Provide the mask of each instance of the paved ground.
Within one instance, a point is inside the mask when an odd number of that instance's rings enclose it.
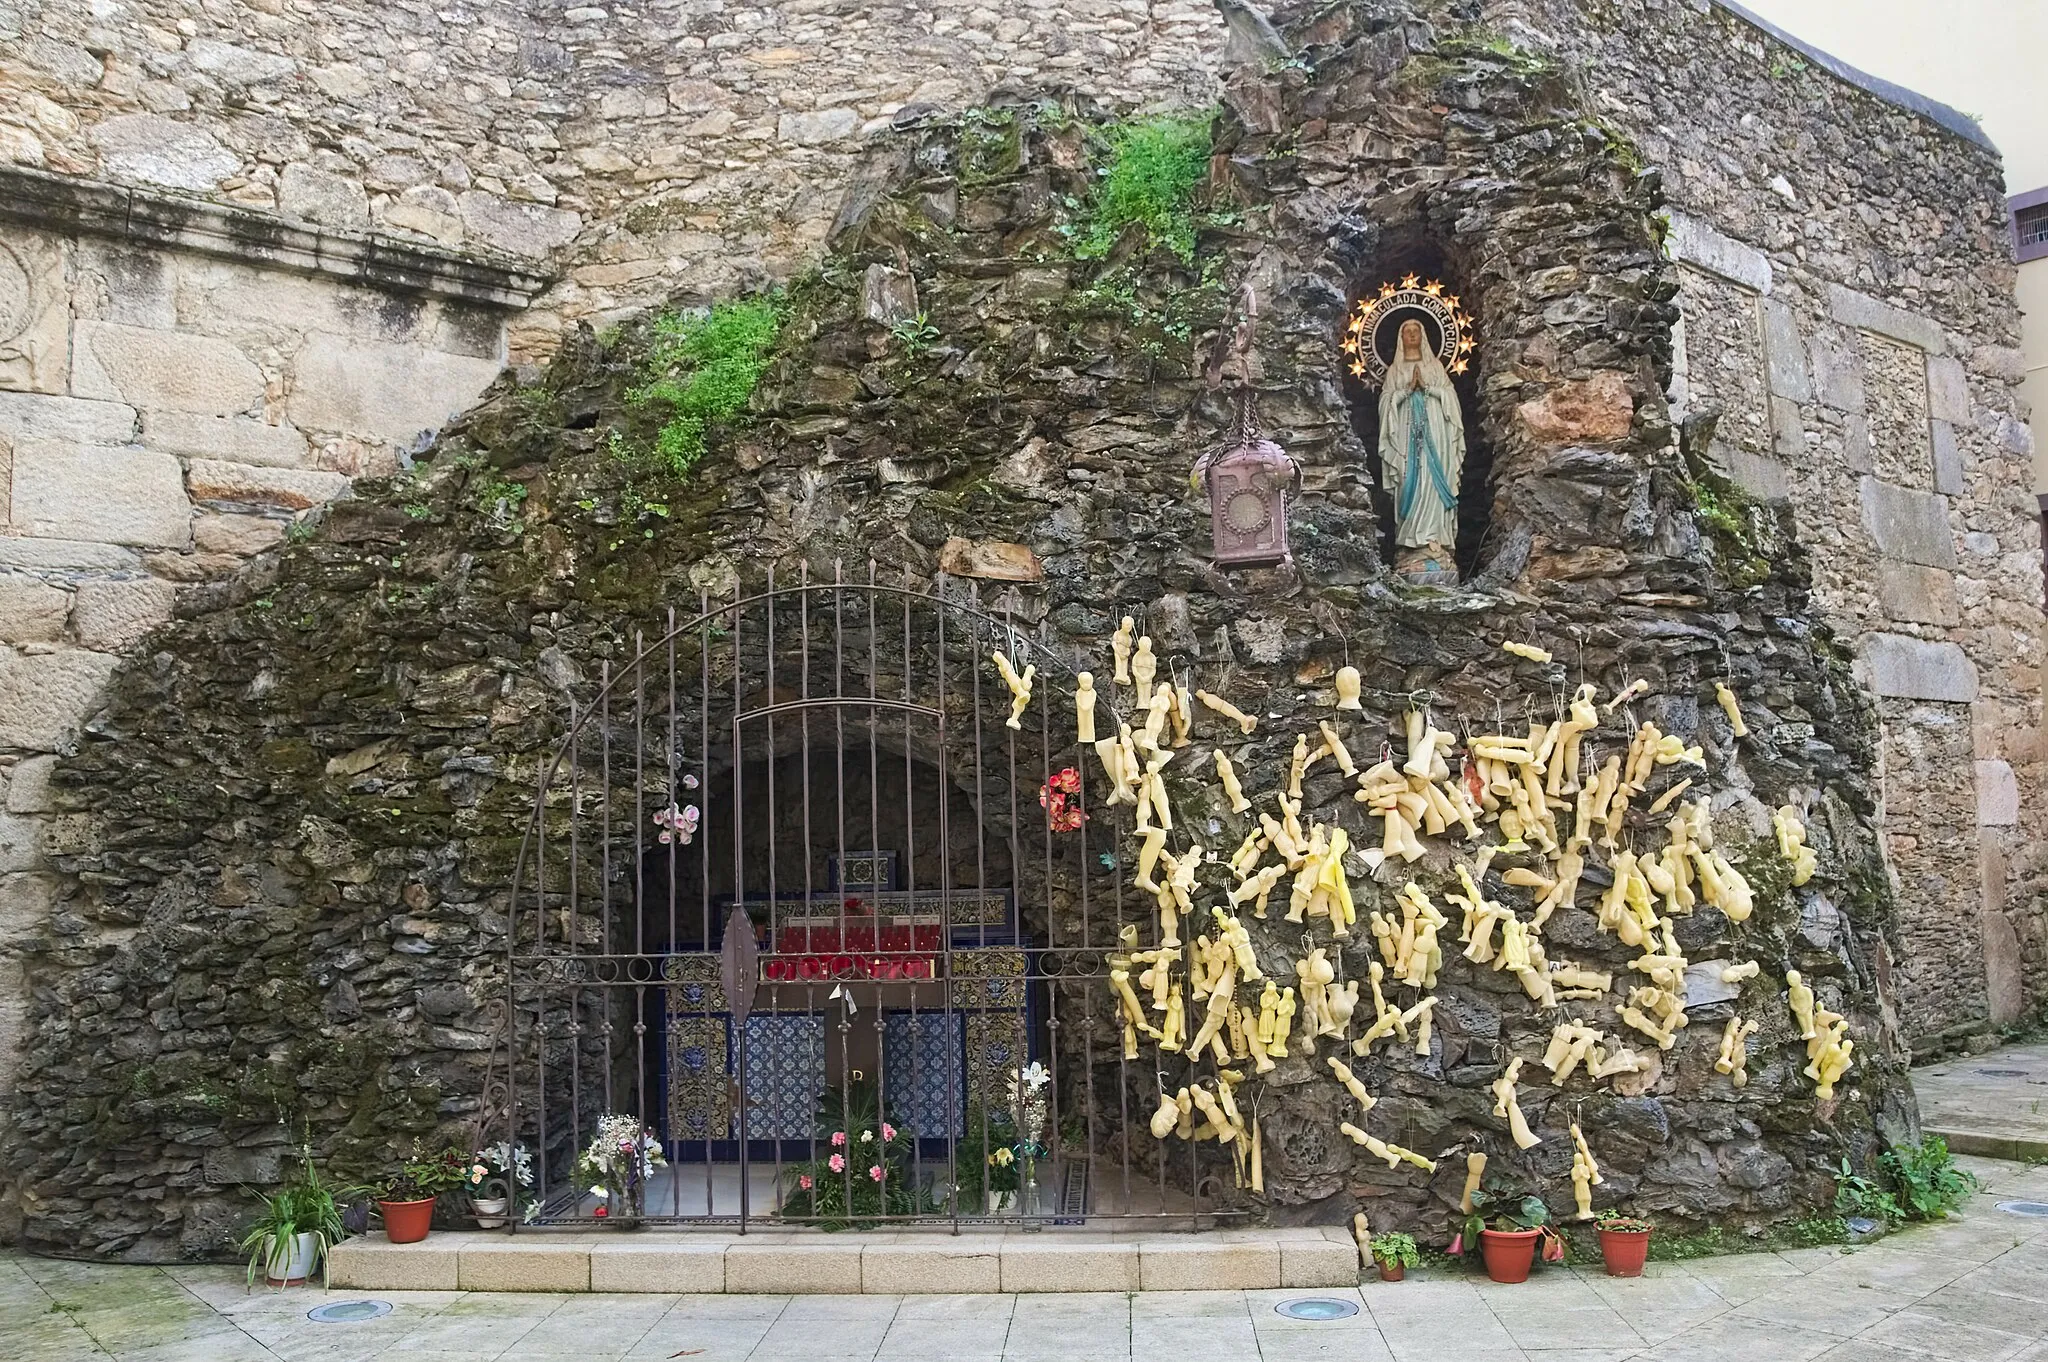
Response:
[[[2048,1044],[2008,1046],[1982,1055],[1944,1061],[1914,1070],[1912,1077],[1926,1131],[1943,1135],[1954,1151],[2009,1159],[2048,1160]]]
[[[376,1292],[396,1307],[386,1319],[352,1324],[314,1325],[305,1312],[325,1298],[316,1290],[246,1292],[232,1268],[120,1268],[0,1256],[0,1359],[53,1362],[113,1356],[128,1362],[475,1362],[576,1357],[584,1362],[668,1359],[723,1362],[1164,1362],[1168,1359],[1279,1362],[1611,1362],[1652,1357],[1680,1362],[2048,1362],[2048,1219],[2020,1219],[1994,1209],[1997,1198],[2048,1198],[2048,1169],[1964,1159],[1991,1184],[1959,1220],[1903,1232],[1859,1249],[1822,1249],[1655,1264],[1641,1281],[1610,1280],[1596,1271],[1547,1269],[1526,1285],[1505,1287],[1449,1272],[1424,1272],[1397,1286],[1371,1281],[1358,1291],[1169,1293],[1126,1296],[695,1297]],[[1330,1323],[1291,1323],[1272,1307],[1305,1294],[1348,1297],[1363,1306],[1357,1317]]]

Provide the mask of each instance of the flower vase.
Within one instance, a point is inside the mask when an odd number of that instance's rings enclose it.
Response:
[[[621,1230],[641,1229],[644,1223],[644,1181],[629,1177],[608,1182],[606,1223],[608,1227]]]
[[[1034,1217],[1040,1214],[1040,1193],[1035,1174],[1035,1155],[1024,1155],[1020,1162],[1020,1185],[1016,1195],[1018,1215],[1025,1217]]]
[[[993,1217],[1006,1216],[1015,1213],[1017,1193],[1012,1190],[1004,1190],[990,1189],[987,1194],[987,1214]]]

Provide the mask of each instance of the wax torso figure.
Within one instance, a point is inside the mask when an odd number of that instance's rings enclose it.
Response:
[[[1422,323],[1411,318],[1400,324],[1396,356],[1388,369],[1380,397],[1379,455],[1384,483],[1394,501],[1397,566],[1406,574],[1422,580],[1457,580],[1453,554],[1457,533],[1457,505],[1466,443],[1458,398],[1445,367],[1426,346]]]

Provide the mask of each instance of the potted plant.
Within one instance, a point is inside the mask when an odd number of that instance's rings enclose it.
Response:
[[[238,1243],[238,1251],[248,1255],[247,1280],[252,1287],[260,1266],[269,1284],[280,1287],[304,1283],[319,1266],[325,1284],[327,1251],[347,1235],[342,1223],[341,1204],[359,1190],[330,1188],[319,1177],[309,1146],[301,1146],[299,1173],[280,1190],[262,1197],[262,1209]]]
[[[1611,1211],[1601,1211],[1595,1219],[1606,1271],[1612,1277],[1639,1277],[1643,1274],[1652,1228],[1648,1221],[1620,1215]]]
[[[879,1093],[873,1080],[857,1080],[825,1091],[818,1106],[816,1146],[825,1150],[823,1157],[788,1168],[782,1213],[786,1219],[811,1222],[823,1230],[874,1229],[887,1217],[909,1216],[925,1210],[931,1204],[920,1191],[914,1163],[915,1137],[879,1116]],[[962,1188],[968,1186],[967,1154],[960,1153]],[[957,1146],[964,1152],[975,1130]]]
[[[1562,1257],[1562,1245],[1553,1232],[1547,1230],[1548,1212],[1540,1197],[1526,1196],[1513,1203],[1501,1195],[1478,1191],[1473,1196],[1474,1209],[1452,1247],[1453,1254],[1478,1247],[1490,1279],[1500,1283],[1520,1283],[1528,1279],[1540,1241],[1548,1234],[1552,1242],[1544,1243],[1545,1258]]]
[[[1408,1234],[1395,1232],[1376,1235],[1370,1239],[1370,1249],[1383,1281],[1394,1282],[1403,1281],[1407,1268],[1418,1265],[1419,1257],[1415,1240]]]
[[[576,1175],[601,1202],[592,1213],[617,1228],[638,1228],[644,1211],[646,1187],[656,1167],[666,1165],[658,1138],[637,1117],[614,1113],[600,1116],[593,1139],[577,1160]]]
[[[1014,1122],[1005,1108],[986,1108],[979,1101],[970,1101],[965,1112],[964,1131],[955,1144],[955,1165],[957,1169],[956,1198],[961,1214],[1003,1216],[1015,1213],[1020,1176],[1016,1147],[1019,1142]]]
[[[473,1157],[467,1174],[472,1210],[480,1228],[493,1229],[503,1226],[509,1217],[508,1210],[519,1189],[531,1186],[533,1179],[531,1157],[524,1147],[502,1141],[478,1150]]]
[[[462,1186],[468,1167],[459,1149],[452,1146],[428,1154],[416,1141],[411,1156],[377,1198],[387,1237],[393,1243],[411,1243],[425,1239],[430,1230],[434,1208],[440,1194]]]

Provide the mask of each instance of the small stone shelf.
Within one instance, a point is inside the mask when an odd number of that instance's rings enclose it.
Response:
[[[379,1233],[347,1241],[332,1250],[331,1285],[356,1290],[445,1290],[546,1292],[822,1294],[921,1294],[1212,1290],[1355,1286],[1359,1277],[1356,1247],[1342,1228],[1213,1231],[1199,1234],[874,1232],[833,1234],[775,1231],[739,1235],[690,1232],[588,1233],[542,1231],[524,1233],[438,1232],[418,1244],[393,1245]]]

